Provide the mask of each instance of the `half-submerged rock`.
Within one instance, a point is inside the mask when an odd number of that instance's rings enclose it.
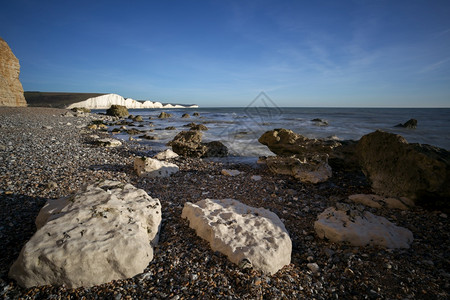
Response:
[[[382,131],[376,131],[362,137],[358,143],[356,149],[356,153],[358,157],[363,171],[371,183],[373,191],[377,194],[392,197],[405,197],[409,198],[418,204],[441,207],[449,209],[450,205],[450,151],[427,145],[415,144],[409,144],[402,136]]]
[[[417,126],[417,120],[415,119],[411,119],[406,122],[407,123],[401,124],[401,123],[393,127],[399,127],[411,129],[415,129]]]
[[[333,242],[347,242],[353,246],[360,246],[373,245],[388,248],[408,248],[413,240],[413,236],[412,232],[405,228],[397,226],[383,217],[374,215],[368,211],[360,211],[349,205],[338,203],[338,208],[332,207],[327,208],[325,211],[318,215],[318,219],[314,224],[315,231],[320,238],[326,238]]]
[[[254,208],[232,199],[213,200],[205,199],[194,204],[187,201],[182,212],[182,217],[189,220],[190,227],[196,230],[197,235],[209,242],[213,251],[219,251],[228,257],[230,261],[242,267],[250,266],[265,273],[274,274],[284,266],[290,264],[292,247],[292,242],[284,225],[277,215],[264,208]]]
[[[226,146],[222,143],[218,141],[214,141],[206,143],[202,143],[202,132],[198,130],[191,130],[189,131],[182,131],[177,134],[172,141],[167,144],[167,145],[172,147],[173,151],[178,154],[185,157],[226,157],[228,154],[228,150]]]
[[[56,200],[49,200],[41,210],[36,220],[38,230],[23,248],[19,256],[10,269],[9,276],[15,279],[19,285],[28,288],[33,286],[48,285],[65,285],[70,288],[88,287],[120,279],[130,278],[142,272],[153,258],[153,245],[157,242],[159,228],[161,220],[161,206],[159,200],[151,198],[144,190],[138,189],[131,185],[115,181],[103,181],[103,182],[83,187],[80,192],[70,197]]]
[[[128,113],[127,107],[120,105],[111,105],[111,106],[108,110],[107,108],[106,114],[110,116],[121,117],[125,117],[129,116],[129,111]]]

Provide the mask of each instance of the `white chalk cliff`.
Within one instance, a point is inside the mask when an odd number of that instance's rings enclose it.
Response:
[[[91,109],[105,109],[110,108],[111,105],[120,105],[125,106],[129,109],[152,108],[197,108],[197,105],[186,106],[169,104],[165,104],[165,105],[160,102],[144,101],[145,102],[135,100],[130,98],[126,99],[119,95],[115,94],[108,94],[100,96],[91,98],[86,100],[69,105],[67,108],[70,109],[78,107],[83,107]]]

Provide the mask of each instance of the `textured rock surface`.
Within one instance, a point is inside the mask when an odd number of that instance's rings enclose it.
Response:
[[[241,174],[241,172],[237,170],[223,169],[222,168],[221,173],[226,176],[232,176],[230,177],[236,176]]]
[[[189,220],[190,227],[196,230],[197,235],[210,242],[212,250],[222,252],[234,263],[242,267],[244,263],[251,264],[254,268],[273,275],[284,266],[290,264],[292,244],[284,225],[276,214],[265,209],[251,207],[232,199],[215,200],[205,199],[194,204],[187,201],[183,209],[182,217]]]
[[[403,198],[398,198],[386,197],[373,194],[355,194],[348,197],[351,201],[356,203],[360,203],[367,206],[375,208],[387,207],[389,208],[405,210],[414,205],[412,201],[407,198],[401,197]]]
[[[122,145],[121,141],[115,139],[109,138],[102,138],[104,139],[99,139],[94,143],[97,144],[98,146],[109,147],[117,147]]]
[[[413,236],[412,232],[405,228],[399,227],[389,221],[383,217],[374,215],[368,211],[359,211],[347,205],[342,205],[343,207],[339,209],[332,207],[327,208],[325,211],[318,215],[318,219],[314,224],[315,231],[320,238],[326,238],[333,242],[347,242],[354,246],[376,245],[388,248],[408,248],[413,240]]]
[[[276,129],[265,132],[258,140],[261,144],[265,145],[274,153],[281,156],[289,156],[296,155],[302,158],[317,154],[329,154],[333,148],[337,147],[341,144],[337,141],[331,140],[309,139],[301,135],[295,133],[291,130],[283,129]]]
[[[161,152],[160,152],[153,157],[159,160],[165,160],[174,158],[179,157],[179,155],[171,150],[172,149],[167,149]]]
[[[314,158],[310,158],[309,160],[304,159],[304,160],[294,157],[269,157],[265,160],[268,167],[273,173],[293,176],[297,179],[303,182],[316,183],[323,182],[327,180],[332,176],[332,171],[330,166],[328,165],[326,155],[322,156],[318,156]]]
[[[450,191],[450,152],[446,150],[427,145],[413,144],[409,144],[402,136],[381,131],[377,131],[362,137],[358,143],[356,152],[363,170],[372,185],[373,191],[377,194],[395,197],[407,197],[419,203],[435,206],[435,205],[449,207]]]
[[[226,146],[222,143],[218,141],[214,141],[206,143],[202,143],[202,132],[198,130],[191,130],[189,131],[182,131],[177,134],[167,145],[172,147],[173,151],[178,154],[185,157],[224,157],[228,155],[228,150]]]
[[[106,114],[111,116],[122,117],[127,117],[129,114],[128,110],[126,106],[118,105],[111,105],[110,108],[107,109]]]
[[[134,169],[138,176],[155,177],[167,177],[179,171],[178,165],[169,162],[161,161],[157,159],[142,157],[137,157],[134,161]]]
[[[20,65],[18,60],[15,56],[6,42],[0,37],[0,106],[28,106],[25,99],[22,85],[19,79],[20,69]]]
[[[9,276],[13,278],[22,286],[27,287],[51,284],[58,285],[65,285],[70,288],[83,286],[87,287],[104,283],[114,280],[132,277],[144,270],[153,257],[152,244],[156,243],[161,219],[161,206],[158,199],[152,199],[144,190],[138,189],[129,184],[125,184],[115,181],[106,181],[85,187],[80,192],[73,196],[56,200],[50,200],[41,210],[36,221],[38,230],[23,248],[19,256],[10,269]]]

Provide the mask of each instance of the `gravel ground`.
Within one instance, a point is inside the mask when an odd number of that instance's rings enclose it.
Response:
[[[86,125],[99,116],[77,117],[63,116],[67,110],[40,108],[0,108],[0,237],[2,244],[0,251],[0,296],[5,298],[44,299],[77,298],[94,299],[223,299],[301,299],[448,299],[450,292],[450,248],[449,217],[440,211],[428,211],[417,207],[407,211],[380,209],[369,210],[411,230],[416,238],[409,249],[390,250],[374,247],[353,247],[320,239],[314,233],[313,224],[318,214],[328,207],[354,193],[370,193],[370,188],[361,172],[333,168],[333,176],[328,182],[315,185],[301,183],[287,176],[273,175],[263,166],[181,158],[171,160],[180,166],[180,172],[169,178],[142,179],[134,175],[132,167],[134,156],[153,153],[149,147],[129,142],[117,148],[101,148],[94,145],[92,135],[107,136],[107,134],[86,129]],[[78,190],[82,185],[102,179],[111,179],[130,183],[147,191],[150,196],[159,198],[164,211],[159,243],[155,250],[155,257],[142,274],[126,280],[120,280],[89,288],[68,289],[63,286],[47,286],[23,289],[7,276],[9,268],[26,242],[35,232],[34,220],[46,200],[65,196]],[[248,205],[267,208],[276,213],[284,222],[293,242],[292,263],[271,277],[251,269],[242,269],[228,261],[224,255],[210,250],[208,243],[197,237],[186,221],[180,218],[185,201],[194,202],[206,198],[234,198]],[[223,168],[240,170],[245,173],[235,177],[228,177],[220,174]],[[315,273],[307,266],[314,263],[320,268]],[[252,174],[263,177],[260,181],[251,180]]]

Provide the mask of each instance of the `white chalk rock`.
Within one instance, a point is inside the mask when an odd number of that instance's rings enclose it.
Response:
[[[262,177],[258,175],[255,175],[251,176],[251,179],[255,181],[259,181],[263,178]]]
[[[376,245],[388,248],[408,248],[413,240],[413,236],[412,232],[405,228],[399,227],[389,221],[383,217],[374,215],[368,211],[360,212],[356,210],[338,210],[331,206],[318,215],[318,219],[314,225],[315,231],[320,238],[326,238],[333,242],[348,242],[354,246]]]
[[[182,213],[182,217],[188,219],[191,227],[196,230],[197,235],[210,242],[212,250],[221,252],[228,257],[230,261],[240,266],[251,264],[254,268],[273,275],[284,266],[290,264],[292,247],[292,242],[284,225],[277,215],[264,208],[254,208],[241,203],[237,200],[229,199],[216,200],[206,199],[193,204],[189,202],[185,203]]]
[[[413,202],[407,198],[402,197],[401,199],[389,197],[385,197],[373,194],[356,194],[348,196],[348,199],[356,203],[360,203],[367,206],[375,208],[380,208],[385,206],[389,208],[397,209],[406,210],[411,206],[413,206]]]
[[[179,155],[170,149],[167,149],[161,152],[160,152],[153,157],[156,159],[161,160],[165,160],[173,158],[175,158],[179,157]]]
[[[121,141],[115,139],[109,138],[105,138],[101,139],[98,139],[96,142],[97,145],[105,147],[117,147],[122,145]]]
[[[70,288],[87,287],[121,279],[130,278],[142,272],[153,258],[153,245],[157,242],[158,232],[161,220],[161,206],[159,200],[151,198],[144,190],[136,188],[129,184],[125,184],[115,181],[106,181],[85,187],[78,193],[70,197],[56,200],[49,200],[41,210],[36,220],[38,230],[23,248],[19,256],[10,269],[9,276],[17,281],[19,285],[28,288],[33,286],[48,285],[65,285]]]
[[[156,177],[168,177],[173,174],[179,171],[179,167],[175,164],[166,162],[151,158],[143,157],[136,157],[134,163],[134,169],[138,176],[144,176],[153,178]]]
[[[236,170],[222,169],[221,173],[226,176],[230,176],[232,177],[240,175],[241,173],[240,171]]]

